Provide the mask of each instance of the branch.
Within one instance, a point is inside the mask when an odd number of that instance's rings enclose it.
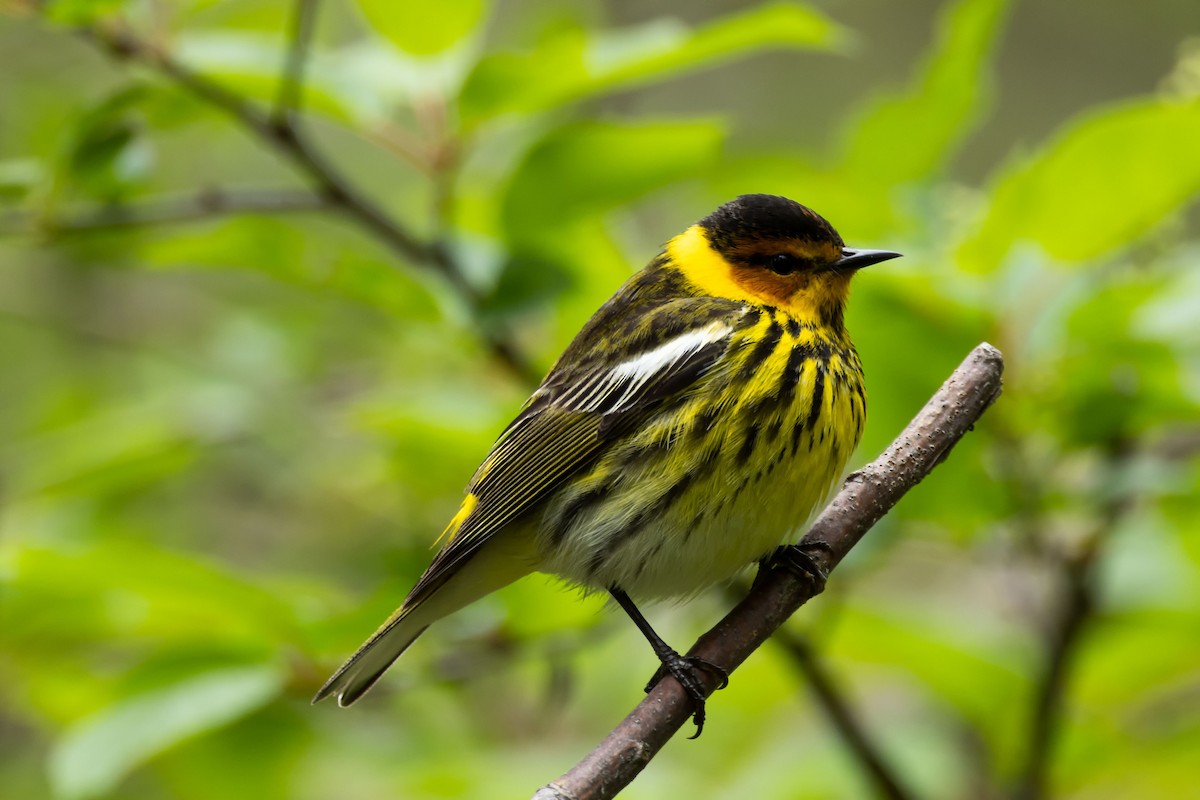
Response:
[[[456,289],[462,289],[462,275],[400,223],[390,219],[371,201],[364,196],[311,146],[290,120],[275,120],[264,115],[240,96],[192,71],[166,52],[122,27],[117,29],[88,28],[82,32],[117,58],[136,61],[152,68],[203,101],[224,112],[288,160],[314,183],[317,191],[332,205],[362,224],[402,257],[418,263],[430,264],[442,271]],[[474,289],[468,289],[467,297],[474,298]]]
[[[317,9],[317,0],[296,0],[293,7],[291,28],[288,53],[280,80],[278,94],[272,114],[272,122],[278,129],[296,124],[295,115],[302,110],[304,82],[304,70],[307,59],[309,45],[312,39]]]
[[[865,728],[806,638],[781,628],[774,636],[774,641],[788,652],[793,662],[804,675],[811,690],[850,752],[858,762],[874,787],[876,795],[887,800],[912,800],[915,796],[903,785],[895,771],[868,735]]]
[[[913,800],[917,796],[908,790],[896,769],[888,761],[870,735],[865,724],[848,695],[839,685],[826,666],[813,642],[814,638],[811,634],[800,633],[784,626],[773,633],[772,641],[788,655],[791,663],[801,675],[815,700],[842,741],[850,758],[855,761],[878,797],[890,800]],[[746,591],[745,587],[730,586],[723,594],[734,604],[740,601]]]
[[[1025,760],[1014,796],[1018,800],[1040,800],[1047,796],[1048,777],[1061,726],[1068,685],[1087,628],[1094,618],[1099,601],[1099,593],[1096,586],[1097,569],[1104,547],[1115,528],[1134,505],[1134,495],[1122,492],[1103,503],[1102,516],[1094,530],[1072,550],[1059,556],[1060,597],[1056,614],[1046,633],[1046,659],[1035,691]],[[1114,468],[1129,456],[1127,441],[1117,440],[1110,443],[1109,467]]]
[[[987,344],[978,345],[892,444],[877,460],[847,478],[841,490],[799,543],[826,573],[833,569],[876,522],[909,490],[939,464],[1000,394],[1003,359],[999,351]],[[664,677],[604,741],[572,769],[534,794],[534,800],[607,800],[632,781],[692,713],[691,702],[676,680]],[[690,653],[732,672],[803,604],[815,593],[813,585],[784,570],[768,573],[726,617],[698,640]],[[715,678],[702,671],[699,676],[710,694],[716,687]]]
[[[34,214],[17,213],[0,216],[0,236],[38,229],[53,234],[77,234],[197,221],[213,218],[243,214],[276,214],[299,213],[327,210],[329,206],[325,199],[310,192],[283,189],[229,190],[211,187],[191,195],[155,197],[134,203],[114,204],[95,209],[42,218]]]
[[[388,215],[333,166],[303,135],[292,114],[267,116],[239,95],[191,70],[166,51],[139,37],[124,25],[86,28],[80,32],[116,58],[144,64],[206,103],[225,113],[307,176],[325,203],[358,224],[403,259],[430,268],[444,278],[470,309],[479,311],[484,299],[441,243],[421,241],[412,231]],[[301,74],[315,8],[310,0],[299,0],[295,31],[283,84],[290,102],[299,100]],[[481,335],[494,355],[517,376],[528,382],[535,382],[540,374],[509,339],[494,331],[482,329]]]
[[[1061,725],[1062,709],[1069,677],[1075,661],[1084,630],[1093,612],[1095,601],[1093,569],[1098,549],[1093,541],[1079,553],[1064,560],[1062,571],[1064,585],[1061,606],[1048,634],[1048,648],[1045,665],[1036,690],[1025,764],[1015,796],[1019,800],[1039,800],[1046,796],[1047,779],[1055,745]]]

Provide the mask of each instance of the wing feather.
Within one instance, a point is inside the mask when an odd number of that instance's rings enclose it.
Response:
[[[665,339],[647,338],[661,343],[636,351],[614,366],[610,357],[556,365],[516,418],[501,435],[467,488],[478,499],[474,508],[462,522],[409,595],[406,607],[422,602],[466,562],[495,533],[519,518],[599,456],[608,441],[643,423],[667,401],[694,384],[705,375],[727,349],[743,307],[732,302],[726,319],[707,317],[704,327],[687,329]],[[688,318],[682,309],[662,317],[677,328]]]

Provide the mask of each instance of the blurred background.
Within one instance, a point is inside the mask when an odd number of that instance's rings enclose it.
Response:
[[[638,701],[654,660],[626,620],[548,579],[528,579],[438,625],[353,710],[307,704],[318,685],[395,606],[424,567],[477,462],[563,346],[594,309],[669,237],[740,192],[784,193],[824,213],[851,244],[906,253],[858,277],[847,318],[868,374],[871,414],[856,464],[873,459],[979,340],[1007,354],[1006,393],[948,460],[881,522],[812,602],[712,700],[703,738],[673,741],[623,795],[632,798],[1130,798],[1190,796],[1200,745],[1200,18],[1193,0],[1142,3],[832,0],[809,3],[515,2],[8,0],[0,19],[0,778],[5,798],[418,798],[527,796],[577,761]],[[682,648],[723,614],[740,588],[648,611],[665,638]]]

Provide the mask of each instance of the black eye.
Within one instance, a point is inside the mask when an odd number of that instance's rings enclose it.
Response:
[[[784,275],[793,273],[802,267],[802,261],[795,256],[789,253],[780,253],[772,256],[767,259],[765,266],[772,271],[778,274]]]

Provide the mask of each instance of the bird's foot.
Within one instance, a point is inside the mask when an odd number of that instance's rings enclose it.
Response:
[[[675,678],[693,702],[694,712],[692,717],[697,729],[690,739],[697,739],[702,732],[706,716],[706,695],[704,687],[697,675],[697,670],[702,670],[716,676],[720,680],[714,691],[725,688],[729,681],[728,671],[718,665],[697,656],[683,656],[673,650],[660,655],[661,664],[646,686],[644,691],[649,692],[668,674]]]
[[[821,541],[791,545],[784,545],[777,548],[766,560],[766,564],[773,568],[785,569],[809,584],[812,596],[819,594],[824,590],[828,574],[821,566],[814,555],[815,551],[831,552],[829,546]]]

